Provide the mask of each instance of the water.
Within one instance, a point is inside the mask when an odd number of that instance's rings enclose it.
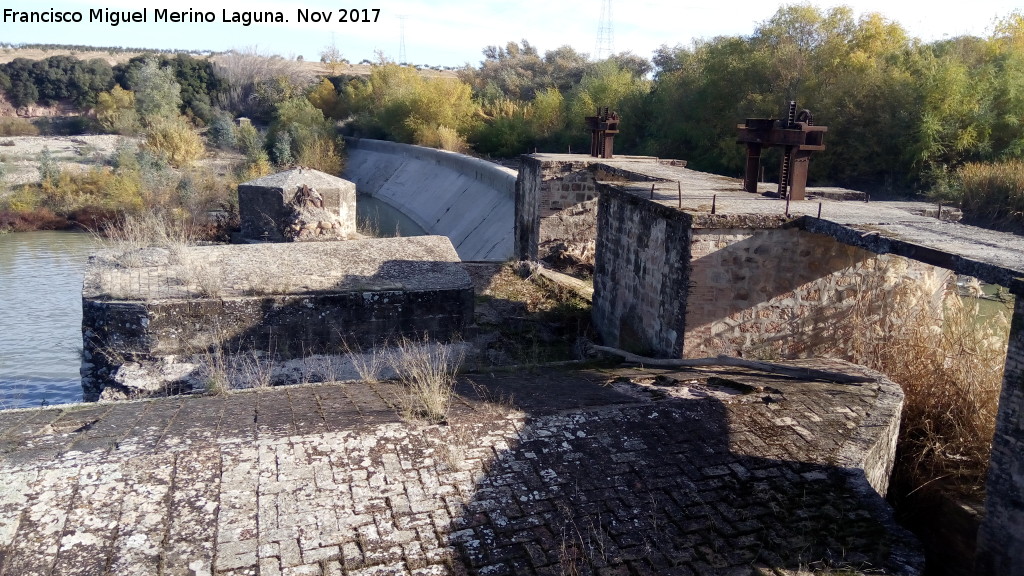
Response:
[[[426,235],[425,231],[409,217],[384,202],[365,194],[360,194],[357,198],[357,217],[360,231],[371,231],[372,235],[381,237],[408,236],[417,236]]]
[[[16,408],[82,401],[79,371],[82,340],[81,331],[81,293],[83,276],[89,254],[99,242],[89,234],[65,232],[28,232],[0,234],[0,408]]]
[[[33,407],[82,401],[79,367],[82,344],[81,327],[81,287],[88,256],[100,243],[89,234],[66,232],[28,232],[0,234],[0,409]],[[426,234],[414,221],[388,205],[366,195],[359,195],[357,202],[357,216],[361,225],[367,223],[381,236],[415,236]]]

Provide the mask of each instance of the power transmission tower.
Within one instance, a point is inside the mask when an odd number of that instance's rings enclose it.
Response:
[[[407,59],[405,37],[405,25],[406,15],[399,15],[398,17],[400,21],[400,42],[398,58],[398,64],[402,65],[406,63]]]
[[[610,56],[614,53],[614,38],[612,18],[612,0],[602,0],[602,4],[598,28],[595,55],[595,60],[602,60]]]

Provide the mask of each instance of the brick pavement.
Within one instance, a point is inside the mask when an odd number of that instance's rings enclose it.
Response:
[[[868,481],[884,489],[888,451],[902,400],[897,387],[885,380],[857,386],[793,381],[734,371],[726,373],[627,369],[562,372],[466,375],[459,384],[459,397],[445,425],[404,422],[397,414],[395,384],[342,383],[245,392],[222,397],[179,397],[138,402],[0,412],[0,574],[332,575],[537,574],[790,574],[803,570],[851,573],[917,574],[923,562],[911,537],[893,524],[890,512]],[[847,372],[864,369],[832,363]]]

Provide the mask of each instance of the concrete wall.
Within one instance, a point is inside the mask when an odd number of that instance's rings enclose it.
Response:
[[[678,357],[682,352],[684,322],[689,284],[691,218],[686,213],[664,207],[610,187],[603,187],[599,199],[593,307],[593,318],[605,344],[644,354],[659,356]]]
[[[900,310],[926,311],[937,325],[941,324],[943,300],[951,271],[891,254],[879,255],[788,224],[786,218],[740,215],[725,217],[692,215],[630,193],[624,186],[600,183],[593,317],[605,344],[664,357],[704,357],[720,355],[796,358],[818,356],[857,357],[868,343],[884,337],[891,323],[899,323]]]
[[[1005,369],[986,488],[985,519],[979,531],[976,561],[976,573],[980,576],[1015,575],[1024,574],[1024,297],[1018,293],[1011,325]]]
[[[127,364],[157,365],[160,370],[182,360],[220,350],[227,356],[262,351],[277,359],[303,358],[311,354],[340,353],[344,344],[357,349],[380,345],[402,336],[445,341],[466,334],[473,321],[473,284],[447,238],[436,236],[329,242],[267,243],[186,247],[174,257],[164,248],[148,248],[139,253],[139,265],[129,268],[119,264],[117,250],[92,256],[83,285],[83,344],[82,383],[86,400],[94,400],[111,387],[130,396],[164,391],[164,386],[119,379],[118,371]],[[180,392],[185,383],[172,374],[165,388]]]
[[[942,317],[942,301],[951,272],[894,255],[879,255],[840,243],[829,237],[793,229],[695,229],[692,234],[690,283],[683,356],[702,357],[721,354],[761,357],[804,357],[820,355],[854,358],[859,347],[876,334],[868,328],[886,333],[893,306],[912,306],[918,310],[930,310],[937,320]]]
[[[540,220],[539,216],[542,179],[543,163],[524,155],[521,159],[520,169],[516,183],[514,201],[514,257],[519,260],[536,260],[538,256],[539,232]]]
[[[369,139],[347,139],[348,158],[343,177],[356,183],[358,192],[374,196],[406,214],[430,234],[448,236],[462,260],[506,260],[513,255],[513,231],[516,172],[489,162],[455,153],[423,147]]]
[[[273,174],[238,185],[239,211],[242,238],[257,241],[326,241],[350,239],[356,236],[356,187],[353,183],[316,170],[297,168]],[[307,189],[306,196],[299,194],[299,189]]]

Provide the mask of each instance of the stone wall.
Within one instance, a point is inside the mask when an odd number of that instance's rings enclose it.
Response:
[[[571,224],[575,229],[595,230],[596,214],[592,208],[597,196],[598,182],[653,181],[660,179],[630,171],[628,167],[615,166],[616,161],[581,155],[557,154],[532,154],[520,156],[520,169],[516,184],[515,255],[520,260],[536,260],[538,256],[538,245],[552,239],[566,239],[556,235],[561,232],[559,225],[545,226],[552,219],[569,217],[578,221]],[[631,162],[658,164],[658,159],[645,157],[631,157]],[[592,242],[594,238],[592,232],[589,238],[575,238],[574,241]],[[572,210],[584,205],[584,210]]]
[[[241,238],[252,241],[326,241],[350,239],[356,237],[356,187],[353,183],[316,170],[298,168],[273,174],[241,184],[238,188]]]
[[[1003,384],[1001,392],[986,489],[985,518],[979,531],[976,561],[976,573],[980,576],[992,576],[1024,573],[1024,297],[1018,293],[1011,325]]]
[[[678,357],[682,353],[684,320],[689,290],[691,217],[686,213],[649,202],[613,187],[602,187],[599,201],[593,308],[594,321],[605,344],[644,354],[659,356]]]
[[[894,306],[930,309],[938,322],[942,315],[942,302],[951,272],[894,255],[879,255],[839,243],[829,237],[791,228],[787,229],[695,229],[692,234],[690,288],[687,306],[684,357],[702,357],[723,354],[751,357],[807,357],[821,354],[846,358],[856,357],[856,348],[877,335],[874,331],[888,332],[886,325]]]
[[[92,257],[83,288],[83,348],[82,381],[86,400],[95,400],[106,388],[143,389],[125,381],[117,373],[126,364],[165,367],[192,356],[221,352],[231,356],[260,350],[275,359],[293,359],[315,354],[340,354],[344,345],[356,349],[392,342],[400,336],[446,341],[465,334],[473,322],[473,285],[447,238],[432,236],[290,244],[269,243],[192,247],[171,258],[165,249],[148,249],[133,268],[117,266],[116,253]],[[173,393],[183,380],[176,372],[168,374],[162,387]],[[209,279],[216,278],[218,294],[210,294]]]
[[[521,260],[536,260],[538,256],[538,244],[544,241],[542,221],[556,216],[565,209],[596,198],[595,173],[590,169],[599,159],[583,155],[571,160],[552,160],[531,155],[522,155],[520,162],[520,169],[516,186],[516,235],[515,256]]]
[[[364,349],[403,337],[448,341],[455,335],[464,334],[472,322],[472,290],[437,290],[425,292],[380,291],[332,294],[128,303],[85,301],[83,305],[84,342],[83,389],[86,400],[96,400],[107,386],[113,385],[117,370],[127,362],[141,362],[190,356],[220,350],[227,354],[256,350],[265,352],[275,359],[292,359],[317,354],[337,354],[347,348]]]

